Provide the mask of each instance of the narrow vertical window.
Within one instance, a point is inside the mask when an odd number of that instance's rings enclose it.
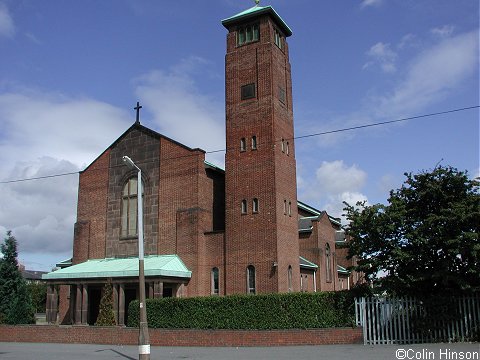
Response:
[[[252,24],[253,32],[253,41],[258,41],[259,39],[259,26],[258,24],[254,24],[253,26]]]
[[[258,213],[259,209],[259,202],[257,198],[254,198],[253,201],[252,205],[253,209],[252,208],[253,213]]]
[[[281,87],[279,85],[278,90],[278,94],[280,102],[282,102],[284,105],[286,101],[286,95],[285,90]]]
[[[292,216],[292,208],[291,203],[289,200],[288,207],[288,215],[291,216]]]
[[[282,37],[281,33],[276,29],[275,28],[274,35],[274,41],[275,45],[281,49],[283,48]]]
[[[287,202],[288,201],[284,200],[284,206],[283,207],[284,211],[284,215],[288,214],[287,213]]]
[[[246,140],[245,138],[241,138],[240,145],[240,151],[246,151]]]
[[[254,136],[252,136],[251,142],[251,146],[252,150],[256,150],[257,148],[257,138],[254,134]]]
[[[331,258],[331,252],[330,245],[327,243],[325,247],[325,255],[326,273],[326,280],[327,282],[331,282],[332,281],[332,277]]]
[[[247,294],[254,294],[256,293],[255,268],[253,265],[249,265],[247,268]]]
[[[292,267],[293,266],[289,265],[288,270],[288,275],[287,273],[288,279],[288,292],[293,292],[292,277]]]
[[[135,177],[129,179],[125,184],[123,188],[122,195],[121,222],[121,237],[130,237],[137,236],[138,231],[137,229],[138,225],[137,204],[138,203],[137,196],[137,178]]]
[[[246,214],[247,212],[247,200],[243,199],[245,200],[242,200],[241,205],[241,212],[242,214]]]
[[[219,269],[216,267],[214,267],[211,272],[211,293],[214,295],[219,295]]]
[[[281,148],[282,152],[285,152],[285,141],[282,137],[281,144]]]
[[[285,151],[288,156],[289,154],[289,143],[287,140],[286,145],[286,150]]]
[[[241,45],[245,43],[245,30],[246,29],[242,28],[238,30],[238,41],[237,39],[238,45]]]

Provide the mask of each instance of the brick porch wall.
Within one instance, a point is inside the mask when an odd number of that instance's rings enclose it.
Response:
[[[226,330],[162,329],[149,329],[150,340],[151,346],[269,346],[347,344],[363,343],[362,328],[330,328],[328,329],[308,329],[255,331],[245,330]],[[71,343],[125,345],[138,345],[138,329],[134,328],[112,327],[74,326],[2,326],[0,328],[0,342]]]

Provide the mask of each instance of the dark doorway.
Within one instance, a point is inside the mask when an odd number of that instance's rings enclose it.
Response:
[[[172,284],[164,283],[163,290],[163,297],[173,297],[176,290],[176,284]]]
[[[88,290],[88,316],[87,321],[88,325],[94,325],[97,319],[99,313],[99,309],[101,297],[101,288],[99,287],[89,287]]]
[[[128,327],[128,311],[130,302],[137,299],[137,289],[135,288],[126,288],[125,291],[125,323]]]

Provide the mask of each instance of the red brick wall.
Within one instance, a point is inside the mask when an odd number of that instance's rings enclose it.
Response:
[[[80,173],[79,180],[78,202],[77,213],[77,221],[75,228],[73,254],[73,263],[76,264],[83,262],[90,258],[105,258],[105,227],[107,208],[108,178],[108,170],[109,166],[110,150],[108,149],[93,162],[87,169]]]
[[[313,228],[311,233],[303,233],[299,235],[300,249],[300,255],[303,257],[319,266],[316,273],[317,291],[331,291],[338,290],[338,277],[336,257],[335,238],[335,228],[330,221],[327,215],[325,213],[318,218],[318,220],[312,221]],[[332,276],[331,281],[327,282],[326,277],[326,271],[325,250],[327,242],[330,246],[330,257],[332,272]]]
[[[289,330],[275,330],[261,331],[239,330],[197,330],[183,329],[179,330],[149,329],[150,341],[151,346],[282,346],[305,345],[344,344],[358,344],[363,342],[362,328],[329,328],[331,329]],[[6,326],[0,325],[0,342],[19,342],[99,344],[120,345],[138,345],[138,328],[109,327],[67,326]]]

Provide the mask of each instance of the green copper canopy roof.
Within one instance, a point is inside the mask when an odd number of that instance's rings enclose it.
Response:
[[[47,280],[70,279],[114,278],[119,277],[139,277],[139,270],[138,272],[139,263],[138,258],[109,258],[101,259],[89,260],[85,262],[55,271],[43,275],[42,279]],[[161,276],[172,277],[191,278],[191,273],[182,261],[177,255],[162,255],[158,256],[145,256],[144,260],[145,276]]]
[[[266,6],[261,6],[257,5],[255,6],[223,20],[222,19],[222,24],[227,28],[231,25],[241,22],[249,20],[253,18],[261,15],[268,14],[272,16],[278,26],[281,28],[285,35],[287,37],[292,35],[292,31],[286,23],[270,5]]]
[[[301,256],[299,256],[300,262],[300,267],[303,268],[317,269],[318,267],[319,266],[312,262],[306,259]]]

